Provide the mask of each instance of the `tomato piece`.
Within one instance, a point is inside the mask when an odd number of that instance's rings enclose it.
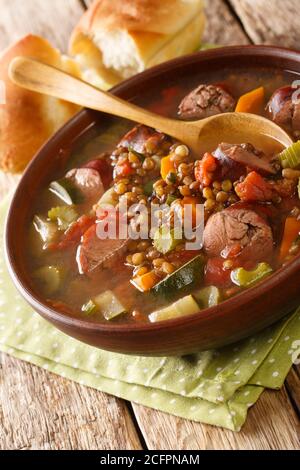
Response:
[[[211,285],[215,286],[219,288],[230,288],[233,284],[231,280],[231,270],[225,270],[223,266],[224,262],[224,258],[210,258],[207,263],[205,271],[205,284],[209,286]]]
[[[260,175],[257,172],[253,171],[248,174],[244,181],[240,183],[236,186],[235,191],[242,201],[260,201],[264,202],[272,200],[273,192],[269,183]]]
[[[114,178],[118,176],[124,177],[133,174],[135,170],[133,169],[128,161],[124,161],[126,162],[119,164],[115,166],[114,173]]]
[[[203,158],[196,163],[195,170],[195,177],[196,181],[200,182],[203,186],[210,186],[213,180],[213,173],[216,171],[217,167],[217,160],[210,153],[206,153]]]

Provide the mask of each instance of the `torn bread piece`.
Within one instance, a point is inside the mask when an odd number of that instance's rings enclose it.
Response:
[[[178,56],[195,51],[200,46],[205,23],[202,0],[113,0],[95,0],[91,6],[83,16],[74,31],[70,40],[69,53],[76,58],[85,70],[87,75],[86,79],[103,88],[108,88],[122,80],[142,71],[147,68]]]
[[[32,57],[79,77],[81,76],[79,65],[71,59],[62,55],[45,40],[37,36],[28,35],[2,53],[0,57],[0,76],[5,94],[5,104],[0,104],[0,169],[14,173],[22,172],[38,150],[48,139],[56,131],[80,109],[78,106],[44,95],[28,91],[13,84],[8,77],[8,67],[13,58],[20,55]]]

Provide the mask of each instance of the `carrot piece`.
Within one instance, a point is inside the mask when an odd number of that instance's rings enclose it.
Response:
[[[286,219],[283,237],[281,245],[279,258],[280,262],[283,262],[286,257],[288,256],[290,248],[292,247],[292,245],[300,234],[300,221],[293,217],[289,217]]]
[[[182,199],[183,206],[184,205],[188,205],[189,203],[192,207],[192,217],[193,227],[197,221],[197,205],[200,204],[200,199],[196,197],[189,197],[187,196]]]
[[[238,101],[235,112],[240,112],[258,114],[262,111],[263,106],[265,98],[265,91],[263,86],[241,96]]]
[[[195,170],[195,175],[196,181],[200,182],[204,186],[208,186],[212,183],[213,177],[213,173],[217,168],[217,162],[215,158],[210,153],[206,153],[201,160],[196,163]]]
[[[161,164],[161,175],[164,180],[166,180],[167,176],[170,172],[172,172],[176,173],[176,168],[175,170],[174,162],[170,160],[170,155],[163,158],[162,157]]]
[[[136,277],[132,280],[132,284],[136,287],[141,291],[144,292],[148,291],[158,283],[159,279],[157,275],[156,275],[154,271],[151,271],[141,276]]]

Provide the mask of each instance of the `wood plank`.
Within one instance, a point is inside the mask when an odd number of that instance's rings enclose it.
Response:
[[[2,354],[2,364],[0,370],[0,450],[32,450],[37,449],[48,450],[136,450],[141,449],[141,444],[124,401],[63,379],[42,369]]]
[[[299,49],[300,43],[299,0],[233,0],[229,0],[243,24],[246,31],[254,43],[261,44],[270,44]]]
[[[83,13],[84,9],[80,0],[9,0],[9,4],[6,0],[0,0],[0,51],[21,37],[29,33],[40,35],[49,40],[55,46],[66,52],[68,39],[73,28]]]
[[[280,392],[270,391],[264,392],[257,404],[250,410],[247,422],[240,433],[236,433],[223,429],[188,421],[137,405],[133,405],[137,420],[149,449],[156,450],[176,449],[189,450],[290,450],[299,449],[299,422],[284,388]]]
[[[296,367],[291,370],[291,371],[287,378],[286,382],[286,386],[291,400],[297,412],[299,417],[300,417],[300,378],[299,373]]]
[[[205,0],[205,9],[207,18],[207,22],[203,42],[225,45],[240,44],[248,44],[249,41],[241,26],[231,13],[229,8],[223,0]],[[94,1],[92,0],[83,0],[87,7]]]

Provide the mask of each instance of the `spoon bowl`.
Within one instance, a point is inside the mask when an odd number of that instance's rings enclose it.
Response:
[[[271,139],[285,147],[292,145],[293,141],[285,131],[275,124],[267,119],[257,115],[246,113],[227,113],[221,114],[196,121],[184,121],[167,118],[143,109],[131,103],[125,101],[107,92],[98,89],[89,84],[53,67],[27,57],[16,57],[10,64],[9,73],[10,79],[17,85],[29,90],[52,96],[88,108],[128,119],[157,129],[184,143],[196,152],[211,150],[210,146],[217,136],[219,142],[239,143],[249,142],[256,146],[263,139]]]

